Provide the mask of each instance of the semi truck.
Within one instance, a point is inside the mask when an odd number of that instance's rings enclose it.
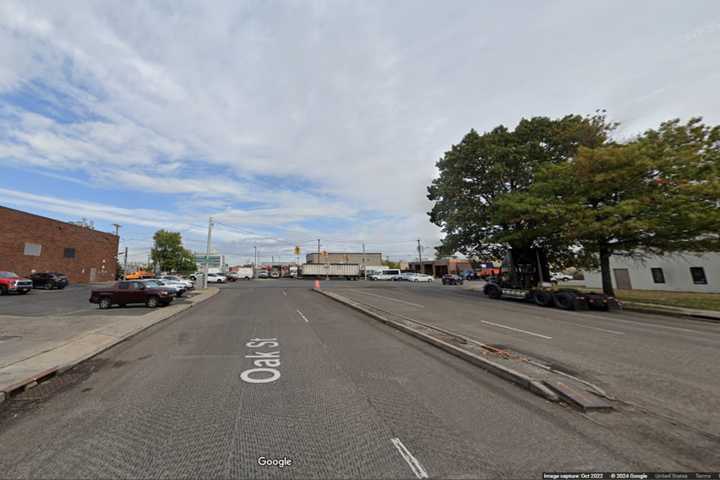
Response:
[[[603,310],[622,309],[621,303],[613,297],[602,293],[592,293],[570,288],[557,288],[551,281],[549,265],[546,254],[542,249],[534,248],[512,248],[506,254],[503,260],[498,277],[485,285],[483,291],[486,296],[493,299],[513,299],[531,302],[543,307],[554,307],[566,310],[581,310],[594,309]]]
[[[302,265],[301,274],[302,278],[315,278],[319,279],[328,278],[344,278],[350,280],[357,280],[360,276],[360,264],[349,264],[329,263],[321,264],[307,263]]]

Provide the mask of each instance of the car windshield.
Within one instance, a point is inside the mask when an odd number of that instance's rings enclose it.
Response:
[[[3,271],[1,272],[0,273],[0,278],[16,278],[19,276],[13,272]]]

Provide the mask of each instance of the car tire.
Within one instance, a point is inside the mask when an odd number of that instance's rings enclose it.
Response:
[[[9,294],[8,293],[7,288],[4,286],[0,286],[0,296]]]
[[[484,288],[484,294],[488,297],[492,299],[500,299],[502,295],[502,292],[500,288],[496,285],[486,285]]]
[[[553,303],[553,297],[550,293],[540,290],[533,292],[533,300],[537,305],[541,306],[550,307]]]
[[[112,303],[110,299],[111,298],[102,298],[99,303],[98,305],[100,309],[108,309],[111,307]]]
[[[566,310],[575,310],[575,303],[576,299],[574,294],[567,292],[559,292],[553,295],[553,301],[555,306],[561,309]]]
[[[17,292],[21,295],[27,295],[25,294],[29,293],[29,290],[24,290]]]
[[[152,296],[147,299],[145,303],[148,308],[155,308],[159,305],[159,301],[158,297],[154,296]]]

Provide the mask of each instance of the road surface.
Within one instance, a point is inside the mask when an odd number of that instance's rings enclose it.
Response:
[[[713,438],[694,445],[692,436],[684,443],[637,440],[658,434],[645,425],[637,431],[618,414],[583,415],[563,405],[550,403],[463,361],[310,291],[308,282],[269,280],[230,284],[218,296],[119,345],[62,376],[6,402],[0,410],[0,471],[5,478],[129,477],[388,478],[537,478],[546,471],[581,471],[696,470],[719,465]],[[398,293],[389,288],[370,292],[391,297]]]

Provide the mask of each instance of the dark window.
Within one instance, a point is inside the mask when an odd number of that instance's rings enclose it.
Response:
[[[65,248],[64,251],[64,257],[67,258],[75,258],[76,254],[75,248]]]
[[[651,268],[651,271],[654,283],[658,284],[662,284],[665,283],[665,279],[663,269],[661,268]]]
[[[125,282],[120,282],[118,285],[118,289],[129,289],[129,283]]]
[[[707,284],[707,280],[705,272],[703,267],[691,267],[690,270],[691,276],[694,284]]]

